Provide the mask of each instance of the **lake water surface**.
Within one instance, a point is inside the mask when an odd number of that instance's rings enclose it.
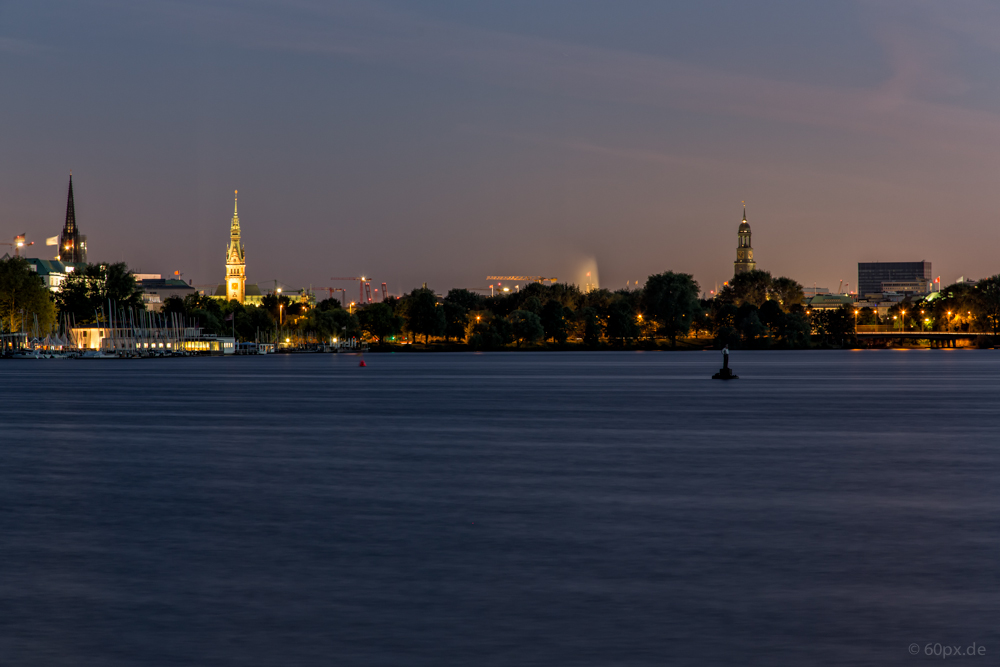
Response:
[[[284,355],[222,359],[0,361],[0,665],[886,665],[940,662],[924,646],[985,646],[985,656],[953,657],[961,664],[997,664],[1000,647],[1000,352],[956,350],[733,352],[732,364],[742,380],[726,383],[708,379],[722,361],[718,353],[541,353],[369,355],[364,369],[349,355]]]

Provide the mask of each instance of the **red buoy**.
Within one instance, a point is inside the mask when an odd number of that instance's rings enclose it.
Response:
[[[359,363],[359,367],[366,367],[366,362],[362,359]]]

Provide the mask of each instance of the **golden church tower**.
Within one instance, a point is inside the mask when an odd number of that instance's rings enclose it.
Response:
[[[231,222],[231,238],[227,253],[226,266],[226,297],[227,301],[235,300],[242,304],[245,300],[246,268],[245,263],[244,248],[241,242],[241,233],[238,215],[238,191],[235,191],[236,199],[234,203],[234,215]]]

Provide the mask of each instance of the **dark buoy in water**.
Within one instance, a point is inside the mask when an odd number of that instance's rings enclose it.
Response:
[[[359,367],[366,367],[366,363],[362,358],[359,363]]]
[[[729,354],[728,346],[723,348],[723,366],[720,371],[712,376],[712,379],[728,380],[739,379],[739,377],[733,373],[728,364]]]

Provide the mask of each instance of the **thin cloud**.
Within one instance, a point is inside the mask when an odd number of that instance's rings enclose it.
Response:
[[[34,55],[40,51],[41,47],[36,43],[21,39],[5,37],[0,37],[0,52],[8,53],[18,55]]]
[[[966,87],[937,67],[942,47],[917,30],[894,27],[883,11],[877,14],[873,34],[881,40],[895,75],[872,88],[818,86],[735,74],[658,57],[482,29],[389,11],[367,3],[337,2],[327,5],[302,2],[280,5],[292,12],[274,13],[276,5],[261,2],[249,5],[157,3],[156,7],[179,26],[249,47],[325,54],[382,63],[399,68],[448,73],[458,78],[588,100],[667,108],[835,129],[884,137],[910,144],[916,136],[927,149],[979,153],[992,150],[987,146],[1000,140],[1000,115],[947,102],[949,96],[961,93]]]

